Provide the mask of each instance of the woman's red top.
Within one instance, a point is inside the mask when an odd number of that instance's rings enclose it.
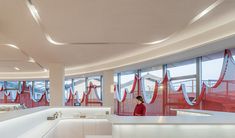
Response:
[[[144,104],[142,102],[141,104],[137,104],[135,108],[134,113],[133,115],[136,116],[145,116],[146,112],[146,108]]]

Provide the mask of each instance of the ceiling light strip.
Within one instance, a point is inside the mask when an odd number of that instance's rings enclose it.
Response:
[[[20,48],[15,45],[11,44],[0,44],[1,45],[7,46],[17,49],[18,49]]]
[[[28,62],[33,63],[35,63],[35,60],[31,57],[30,56]]]
[[[14,67],[15,70],[19,71],[20,69],[18,67]]]
[[[223,0],[218,0],[212,4],[200,13],[192,19],[189,23],[189,25],[197,21],[207,14],[219,5],[223,2],[225,1]]]

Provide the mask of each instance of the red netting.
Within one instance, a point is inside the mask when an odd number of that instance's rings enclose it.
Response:
[[[81,105],[82,106],[102,106],[102,100],[100,98],[102,97],[99,97],[97,93],[98,93],[97,90],[98,89],[96,85],[93,85],[91,82],[88,87],[88,91],[86,92],[82,92],[82,97],[79,97],[77,96],[78,92],[76,92],[73,94],[72,90],[70,91],[69,98],[66,100],[65,105],[66,106],[74,106],[74,103],[78,103],[78,101]],[[79,99],[79,100],[77,99],[78,97]]]
[[[211,82],[212,84],[215,83],[215,85],[211,87],[208,88],[207,91],[205,99],[203,102],[203,109],[208,110],[224,111],[229,112],[235,112],[235,73],[234,75],[235,69],[235,65],[234,60],[230,51],[226,49],[225,53],[223,67],[219,80],[216,82]]]
[[[14,99],[13,100],[11,96],[10,95],[11,93],[7,94],[9,95],[5,94],[5,92],[3,88],[2,90],[4,91],[0,91],[1,100],[0,101],[2,103],[14,103],[23,104],[28,108],[36,107],[41,106],[48,106],[49,104],[49,102],[47,102],[46,95],[47,94],[42,94],[44,95],[40,98],[42,99],[38,99],[37,102],[35,102],[31,99],[30,95],[29,88],[26,87],[25,82],[23,82],[22,92],[19,94],[20,93],[16,92],[16,98]]]
[[[189,92],[187,93],[184,85],[179,86],[178,90],[174,90],[169,77],[168,76],[170,72],[166,73],[164,80],[160,83],[156,83],[157,90],[151,95],[157,94],[157,98],[153,102],[145,103],[147,110],[147,115],[176,115],[176,112],[170,109],[194,109],[209,110],[220,111],[235,112],[235,64],[231,53],[229,50],[225,50],[223,67],[222,68],[220,77],[217,81],[209,82],[210,84],[214,84],[214,86],[206,86],[203,82],[201,92],[197,99],[195,93]],[[136,103],[134,102],[137,95],[141,95],[144,97],[143,89],[140,90],[141,82],[139,78],[136,88],[137,90],[132,93],[125,93],[120,96],[122,94],[117,90],[115,88],[116,96],[115,109],[115,113],[119,115],[132,115]]]

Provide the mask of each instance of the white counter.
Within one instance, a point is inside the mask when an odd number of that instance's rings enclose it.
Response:
[[[42,123],[36,126],[22,134],[17,137],[21,138],[41,138],[50,131],[57,125],[60,120],[61,119],[56,119],[58,120],[50,121],[45,121]]]
[[[112,124],[106,119],[62,119],[54,129],[55,130],[51,131],[44,136],[44,138],[84,138],[88,135],[97,135],[95,136],[102,135],[112,135]]]
[[[210,111],[188,110],[177,110],[180,112],[189,113],[188,116],[184,114],[185,115],[173,116],[150,116],[140,117],[118,116],[112,116],[108,119],[112,124],[112,129],[113,135],[112,133],[113,138],[159,138],[200,138],[230,138],[234,138],[235,136],[234,130],[235,130],[235,113],[215,112]]]
[[[4,112],[0,114],[0,122],[2,122],[8,120],[17,118],[27,115],[36,113],[41,111],[45,111],[49,109],[49,107],[39,107],[35,108],[31,108],[22,110],[17,110]]]
[[[87,116],[86,120],[89,119],[98,120],[103,118],[105,118],[101,116],[106,116],[107,111],[108,112],[110,113],[110,108],[106,107],[99,108],[95,107],[86,108],[70,107],[56,107],[52,108],[46,107],[38,107],[40,108],[35,108],[17,111],[8,112],[0,114],[0,135],[1,137],[12,138],[20,137],[29,138],[39,138],[48,133],[51,129],[55,128],[56,125],[63,120],[67,120],[72,118],[77,120],[80,118],[73,118],[74,115],[81,114],[81,113],[86,115]],[[53,121],[48,121],[46,117],[51,116],[56,112],[62,112],[62,118],[57,119]],[[110,128],[111,128],[111,124],[110,123]],[[108,122],[107,119],[106,122]]]
[[[190,124],[205,125],[203,124],[209,125],[207,124],[214,125],[212,124],[221,125],[235,125],[235,115],[233,116],[226,117],[226,118],[222,116],[221,117],[217,116],[219,117],[202,116],[204,117],[198,116],[193,116],[195,117],[189,116],[158,116],[156,117],[152,116],[138,117],[124,116],[126,117],[114,115],[107,119],[113,124],[126,125],[135,125],[139,124],[144,125],[186,125]]]
[[[52,121],[48,121],[44,122],[37,126],[31,129],[19,136],[19,138],[63,138],[67,137],[72,138],[85,138],[87,134],[88,135],[98,135],[96,136],[103,135],[112,135],[112,126],[110,122],[106,119],[101,119],[95,118],[97,119],[88,118],[84,119],[78,118],[62,118]]]
[[[87,136],[93,137],[104,136],[116,138],[158,138],[156,137],[165,138],[180,138],[184,137],[197,138],[206,138],[210,137],[217,138],[234,138],[235,136],[234,129],[235,131],[235,114],[233,113],[194,110],[177,110],[178,116],[146,116],[142,117],[120,116],[113,115],[109,116],[105,115],[107,111],[110,112],[110,108],[99,108],[93,107],[89,108],[65,107],[62,108],[58,107],[51,108],[47,107],[39,107],[41,108],[36,108],[4,113],[0,114],[0,136],[5,138],[14,138],[18,137],[23,138],[38,138],[42,137],[47,138],[73,137],[84,138]],[[63,116],[60,118],[49,122],[46,118],[54,114],[56,112],[62,112]],[[86,118],[77,118],[81,113],[86,115]]]

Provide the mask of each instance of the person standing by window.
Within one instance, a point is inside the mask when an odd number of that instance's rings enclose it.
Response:
[[[142,96],[137,96],[136,98],[137,104],[134,110],[134,111],[133,115],[136,116],[145,116],[146,112],[146,108],[144,104],[144,100],[143,100]]]

